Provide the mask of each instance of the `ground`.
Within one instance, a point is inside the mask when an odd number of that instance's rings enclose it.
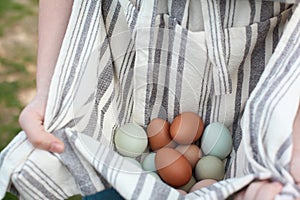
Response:
[[[35,81],[37,44],[38,0],[1,0],[0,3],[0,152],[21,129],[18,123],[18,116],[22,109],[33,97],[35,93]]]

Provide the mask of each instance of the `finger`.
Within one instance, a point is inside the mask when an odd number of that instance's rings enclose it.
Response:
[[[264,181],[256,181],[258,182],[254,182],[250,184],[246,190],[245,194],[243,199],[248,200],[250,200],[255,199],[256,195],[258,192],[260,188],[261,187],[268,182]]]
[[[290,171],[296,183],[300,183],[300,144],[300,107],[299,107],[294,121],[293,128],[293,147],[291,163],[290,167]]]
[[[241,200],[245,199],[245,196],[246,190],[243,190],[239,192],[234,196],[234,200]]]
[[[34,147],[53,152],[60,153],[64,151],[64,145],[62,141],[61,141],[53,135],[45,131],[44,127],[42,123],[42,120],[40,116],[33,112],[29,112],[25,113],[21,116],[19,121],[22,128],[26,133],[29,140],[32,144]]]
[[[280,183],[276,182],[271,182],[273,183],[266,183],[261,186],[257,193],[255,197],[255,199],[273,200],[274,200],[277,194],[278,195],[282,190],[282,185]]]

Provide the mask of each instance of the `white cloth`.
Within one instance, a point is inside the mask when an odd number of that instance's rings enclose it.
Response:
[[[300,195],[299,190],[289,173],[289,162],[291,158],[292,141],[291,137],[293,120],[299,103],[300,66],[300,8],[294,5],[268,1],[215,1],[209,0],[193,1],[136,1],[132,3],[126,0],[86,1],[75,0],[69,24],[52,80],[46,113],[45,124],[46,129],[61,138],[65,144],[65,153],[58,155],[32,148],[23,131],[0,154],[0,195],[1,199],[12,182],[22,198],[29,199],[63,199],[75,194],[89,195],[102,190],[108,183],[117,189],[125,199],[225,199],[248,184],[255,179],[272,179],[281,181],[284,185],[284,191],[277,198],[292,198]],[[153,117],[160,117],[171,121],[175,116],[184,111],[193,111],[202,116],[206,124],[216,121],[224,123],[231,131],[235,145],[226,165],[227,179],[211,186],[183,196],[174,189],[138,168],[114,151],[113,144],[114,130],[122,124],[133,121],[145,127]],[[197,10],[204,15],[197,21]],[[299,3],[294,0],[286,3]]]

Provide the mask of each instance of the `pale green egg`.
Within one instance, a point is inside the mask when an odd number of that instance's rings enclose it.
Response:
[[[149,153],[144,159],[142,163],[142,166],[145,171],[154,171],[152,172],[156,171],[155,163],[155,159],[156,153]]]
[[[182,186],[176,189],[180,189],[186,192],[189,192],[190,190],[196,182],[196,180],[192,175],[191,178],[189,181],[189,182]]]
[[[116,149],[121,155],[131,157],[136,157],[142,154],[145,150],[147,148],[148,142],[147,134],[146,133],[142,127],[134,123],[127,123],[116,130],[114,140]]]
[[[218,158],[214,156],[205,156],[201,158],[196,165],[195,170],[195,175],[197,180],[199,181],[204,179],[208,179],[221,180],[223,179],[225,172],[224,166],[222,161]]]
[[[232,150],[232,137],[227,127],[223,125],[224,124],[217,122],[215,122],[210,124],[205,128],[201,141],[201,148],[202,152],[206,155],[211,155],[216,156],[223,160],[223,159],[227,157],[228,155]]]

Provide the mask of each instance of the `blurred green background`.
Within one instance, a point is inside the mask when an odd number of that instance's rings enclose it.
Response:
[[[0,152],[21,129],[18,123],[18,117],[23,107],[32,99],[35,94],[35,88],[36,56],[37,48],[38,0],[0,0]]]

